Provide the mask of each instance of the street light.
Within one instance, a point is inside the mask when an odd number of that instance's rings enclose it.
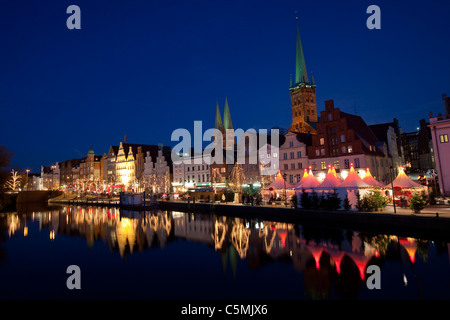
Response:
[[[391,178],[392,197],[393,201],[394,213],[396,213],[395,196],[393,183],[394,177],[393,173],[394,169],[393,171],[393,166],[390,166]]]
[[[284,184],[284,191],[285,203],[285,207],[287,207],[287,203],[286,190],[286,178],[287,174],[285,173],[283,174]]]
[[[26,189],[27,191],[29,187],[28,186],[28,174],[30,170],[28,169],[26,169]]]

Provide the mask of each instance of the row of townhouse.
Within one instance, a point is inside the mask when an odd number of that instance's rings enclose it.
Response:
[[[147,190],[155,193],[174,192],[183,192],[193,188],[218,187],[228,186],[237,178],[240,185],[248,184],[265,185],[271,182],[274,172],[280,171],[288,183],[295,184],[302,178],[304,169],[310,168],[320,180],[324,177],[329,165],[333,165],[338,173],[344,180],[352,162],[357,172],[363,174],[368,167],[376,179],[387,184],[397,173],[397,168],[404,163],[398,141],[398,123],[396,119],[391,123],[368,126],[360,116],[342,112],[339,108],[335,108],[333,100],[325,101],[325,110],[321,112],[313,134],[290,131],[278,137],[278,141],[271,141],[271,136],[256,135],[258,149],[253,151],[248,139],[244,137],[229,139],[218,148],[197,154],[191,153],[184,154],[183,161],[172,163],[171,148],[167,146],[126,143],[126,138],[118,145],[111,145],[107,153],[97,156],[91,147],[86,157],[64,161],[41,169],[42,189],[69,188],[76,188],[80,190],[105,190],[113,186],[121,186],[128,190],[140,191]],[[233,129],[228,108],[222,122],[220,114],[216,115],[216,128],[222,132],[224,141],[227,137],[224,122],[228,123],[226,129]],[[215,152],[223,152],[224,163],[214,163]],[[244,146],[244,161],[239,155],[240,146]],[[263,171],[269,166],[272,170],[270,175]],[[251,154],[256,151],[256,158],[251,158]]]
[[[33,188],[42,190],[59,189],[89,191],[109,191],[111,187],[120,187],[125,190],[142,191],[146,189],[155,193],[169,192],[172,173],[172,166],[169,147],[121,142],[118,146],[110,146],[107,154],[97,155],[91,147],[86,156],[80,159],[73,159],[57,162],[50,166],[41,166],[41,174],[38,183],[33,184]]]

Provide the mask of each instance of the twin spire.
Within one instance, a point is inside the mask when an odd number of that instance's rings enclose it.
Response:
[[[225,103],[223,121],[221,116],[218,101],[216,105],[215,127],[215,128],[221,130],[219,131],[225,132],[226,129],[233,129],[230,112],[228,104],[227,98],[225,98]]]

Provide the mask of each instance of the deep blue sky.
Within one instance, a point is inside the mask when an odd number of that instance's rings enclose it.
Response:
[[[213,126],[217,99],[222,110],[227,95],[234,127],[244,129],[253,128],[290,127],[291,109],[288,87],[290,74],[294,71],[296,26],[298,21],[308,72],[313,72],[316,81],[318,111],[324,110],[324,100],[334,99],[336,106],[347,112],[360,114],[368,124],[387,122],[397,117],[404,132],[416,130],[420,118],[427,118],[430,111],[443,112],[441,95],[450,92],[450,1],[414,1],[342,0],[292,1],[230,0],[222,1],[166,0],[162,1],[114,0],[38,0],[32,1],[0,0],[0,107],[1,111],[0,142],[14,152],[13,166],[38,172],[41,166],[85,155],[91,145],[97,154],[104,154],[112,144],[117,145],[126,133],[130,143],[174,145],[170,141],[171,132],[177,128],[193,129],[193,120],[202,120],[205,129]],[[81,7],[81,30],[68,30],[66,9],[71,3]],[[381,7],[381,30],[368,30],[366,9],[372,3]]]

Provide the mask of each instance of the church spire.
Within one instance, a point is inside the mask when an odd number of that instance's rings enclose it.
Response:
[[[223,131],[224,127],[222,122],[222,118],[221,116],[219,106],[217,101],[216,108],[215,125],[215,129],[220,129],[218,130]]]
[[[308,83],[308,76],[307,72],[306,67],[303,50],[301,42],[299,30],[298,25],[297,24],[297,29],[296,50],[296,58],[295,79],[295,84],[302,83]]]
[[[227,98],[225,98],[224,116],[223,121],[223,125],[225,130],[229,129],[233,129],[230,112],[229,109]]]

